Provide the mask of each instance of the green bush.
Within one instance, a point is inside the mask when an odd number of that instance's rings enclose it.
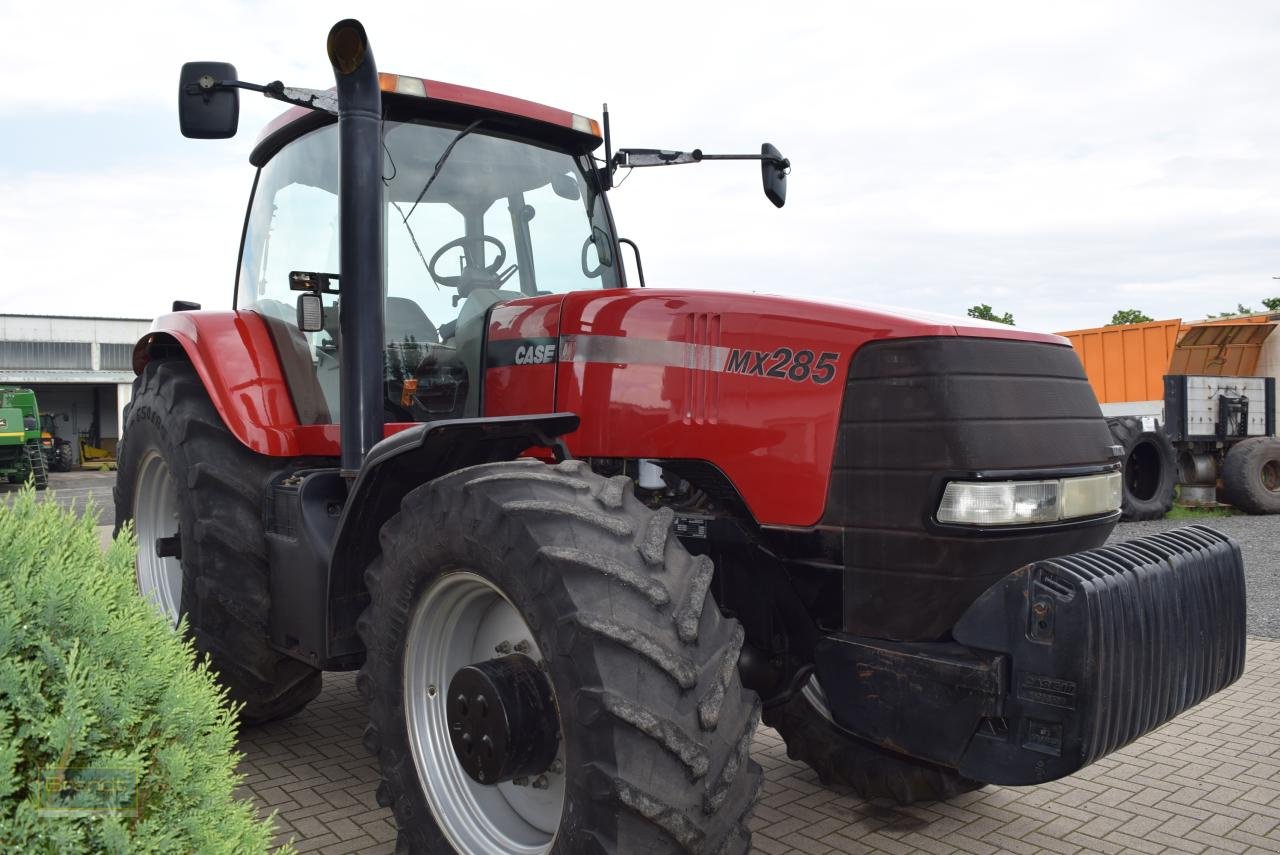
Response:
[[[195,653],[136,592],[133,575],[135,548],[132,535],[122,535],[104,555],[96,535],[94,511],[77,518],[53,502],[37,503],[29,486],[19,493],[10,508],[0,507],[0,850],[10,852],[263,852],[273,836],[269,822],[257,820],[252,805],[235,799],[235,715],[205,664],[194,666]]]

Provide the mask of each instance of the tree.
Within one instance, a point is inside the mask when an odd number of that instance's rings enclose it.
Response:
[[[1145,323],[1153,321],[1154,319],[1137,309],[1122,309],[1115,312],[1109,324],[1110,325],[1123,325]]]
[[[1255,314],[1256,310],[1239,302],[1235,311],[1229,311],[1218,314],[1212,314],[1206,315],[1207,319],[1222,318],[1226,318],[1240,315]]]
[[[1014,325],[1014,320],[1012,314],[1006,312],[1001,315],[997,315],[989,304],[980,304],[969,308],[967,311],[968,316],[973,318],[991,321],[1009,325]]]
[[[1268,310],[1273,312],[1280,311],[1280,296],[1277,297],[1265,298],[1261,301],[1264,307]]]

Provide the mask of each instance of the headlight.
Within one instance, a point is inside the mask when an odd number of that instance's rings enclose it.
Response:
[[[1119,471],[1101,474],[1050,480],[990,482],[952,482],[947,485],[937,513],[938,522],[978,526],[1003,526],[1047,523],[1106,514],[1118,510],[1121,502],[1122,476]]]

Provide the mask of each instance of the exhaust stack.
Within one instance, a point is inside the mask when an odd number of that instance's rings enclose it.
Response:
[[[382,437],[384,421],[383,396],[383,345],[385,302],[385,267],[383,263],[382,144],[382,112],[378,73],[364,28],[354,19],[344,19],[333,26],[327,38],[327,50],[335,75],[338,104],[340,152],[340,283],[341,305],[340,332],[340,429],[342,474],[350,480],[359,471],[368,452]]]

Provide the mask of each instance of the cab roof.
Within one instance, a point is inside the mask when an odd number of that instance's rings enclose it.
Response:
[[[396,74],[379,73],[379,83],[388,105],[405,107],[415,115],[463,124],[484,118],[488,129],[541,139],[565,146],[576,153],[584,154],[598,147],[603,140],[599,125],[594,119],[519,98],[455,84]],[[303,107],[292,107],[266,125],[258,137],[250,156],[252,165],[261,166],[286,143],[308,131],[337,120],[332,114]]]

